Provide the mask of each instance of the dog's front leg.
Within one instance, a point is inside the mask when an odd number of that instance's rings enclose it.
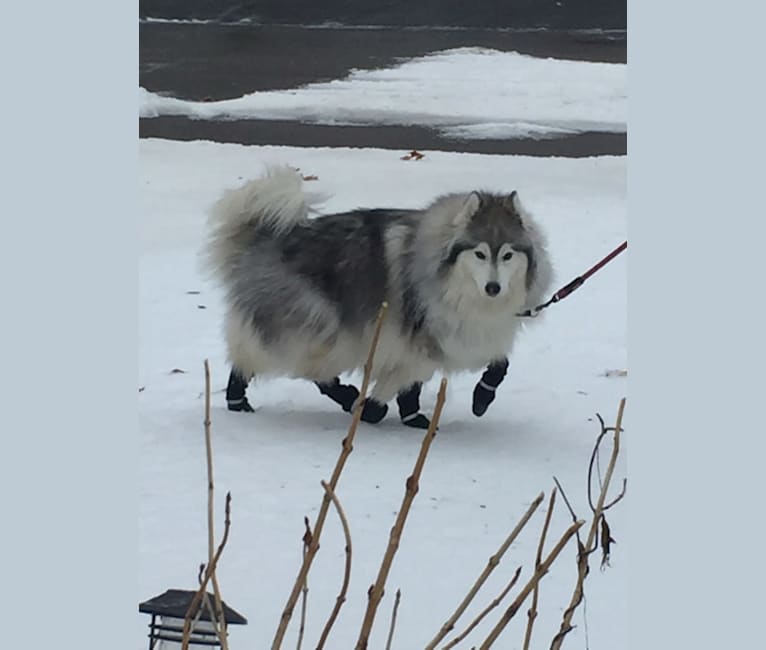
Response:
[[[406,425],[418,428],[427,428],[429,424],[428,418],[419,413],[419,397],[422,383],[413,380],[412,374],[404,368],[398,366],[380,371],[375,378],[375,384],[365,405],[365,410],[368,416],[376,419],[366,419],[363,412],[363,418],[367,421],[380,421],[387,411],[387,403],[396,396],[402,421]],[[402,389],[403,386],[408,388]]]
[[[474,388],[472,408],[474,414],[478,417],[482,416],[495,398],[495,391],[505,378],[509,364],[507,357],[490,363],[479,381]]]
[[[399,392],[397,396],[397,402],[402,423],[413,428],[426,429],[430,426],[430,421],[426,416],[419,412],[420,408],[420,397],[422,386],[422,382],[416,382],[407,389]]]

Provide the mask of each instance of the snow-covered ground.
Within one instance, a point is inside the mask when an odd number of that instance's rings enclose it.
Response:
[[[322,496],[320,481],[330,476],[350,418],[307,382],[279,379],[249,388],[256,414],[227,413],[222,393],[228,374],[221,334],[221,295],[200,275],[197,255],[204,233],[205,210],[223,189],[261,172],[265,163],[286,162],[319,177],[315,187],[332,195],[324,207],[328,212],[362,206],[420,207],[442,192],[480,187],[518,193],[547,230],[559,288],[626,239],[626,158],[560,159],[430,152],[420,161],[401,161],[402,152],[364,149],[317,149],[140,140],[139,401],[141,427],[139,600],[144,600],[171,588],[195,588],[198,564],[206,558],[206,485],[203,428],[203,359],[210,359],[214,389],[212,419],[215,468],[217,537],[222,531],[224,494],[233,495],[232,532],[217,571],[225,600],[249,619],[248,626],[231,629],[231,649],[269,647],[300,563],[304,514],[313,522]],[[587,518],[586,469],[597,431],[596,411],[613,424],[619,399],[627,394],[627,378],[603,375],[606,370],[626,368],[626,252],[566,300],[554,306],[519,339],[508,376],[487,414],[478,420],[470,412],[470,396],[477,377],[467,373],[450,378],[448,399],[389,580],[369,647],[384,647],[394,591],[402,589],[394,649],[421,649],[450,614],[534,497],[560,479],[578,515]],[[337,492],[350,520],[354,561],[348,598],[326,647],[353,648],[372,584],[423,435],[400,425],[394,409],[379,426],[362,424]],[[591,650],[618,650],[627,646],[626,556],[623,545],[631,492],[609,515],[614,539],[611,568],[601,573],[595,556],[586,585],[586,608],[580,607],[564,647],[585,648],[586,625]],[[305,648],[316,641],[341,585],[344,551],[340,524],[331,512],[311,575]],[[532,647],[549,647],[574,584],[575,546],[570,545],[541,585],[540,612]],[[456,627],[456,632],[501,591],[518,565],[523,564],[522,583],[529,576],[546,506],[542,506]],[[571,123],[587,119],[621,122],[622,112],[593,99],[603,110],[557,113],[546,104],[512,113],[519,120],[541,115]],[[528,601],[494,647],[521,648]],[[623,97],[623,87],[596,88],[571,74],[570,87],[578,94]],[[488,96],[463,90],[464,118],[492,117],[480,109]],[[559,497],[548,539],[550,548],[571,521]],[[628,402],[623,450],[614,479],[625,478],[630,435],[630,406]],[[502,605],[465,643],[479,645],[502,611]],[[136,623],[136,648],[145,648],[148,617],[140,614]],[[423,389],[423,411],[432,410],[439,377]],[[295,106],[310,106],[311,90],[306,93],[260,94],[256,97],[298,97]],[[392,103],[434,117],[425,107],[408,106],[407,95]],[[297,633],[297,612],[283,647],[292,647]],[[327,96],[343,98],[345,86],[338,81]],[[378,71],[366,77],[384,80],[395,71]],[[405,83],[414,92],[418,84],[415,73]],[[481,61],[483,53],[463,53]],[[401,82],[408,67],[396,71]]]
[[[164,115],[184,115],[197,119],[293,119],[311,123],[338,124],[428,125],[437,128],[446,135],[465,139],[539,137],[550,137],[586,131],[622,132],[626,130],[627,97],[626,64],[543,59],[512,52],[504,52],[483,48],[457,48],[409,60],[390,68],[353,71],[345,78],[288,90],[255,92],[239,98],[210,102],[197,102],[162,96],[140,88],[140,113],[143,118]]]

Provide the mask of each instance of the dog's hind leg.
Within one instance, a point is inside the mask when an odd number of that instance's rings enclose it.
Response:
[[[314,381],[321,393],[340,405],[347,412],[353,412],[359,397],[359,390],[354,386],[341,384],[339,378],[335,377],[332,381],[326,382]],[[388,407],[386,404],[382,404],[371,398],[366,398],[361,417],[362,420],[369,423],[379,423],[387,413]]]
[[[472,412],[478,417],[482,416],[495,398],[495,393],[497,388],[502,382],[506,375],[509,364],[507,357],[490,364],[475,387],[473,394]]]
[[[399,409],[400,418],[402,423],[413,428],[426,429],[430,426],[430,421],[426,416],[419,412],[420,408],[420,397],[422,386],[422,382],[416,382],[407,389],[399,392],[397,396],[397,402]]]
[[[352,385],[347,385],[341,384],[339,377],[334,377],[332,381],[328,382],[324,382],[314,381],[315,385],[319,388],[319,391],[341,406],[344,411],[351,412],[355,402],[359,395],[359,391]]]
[[[378,423],[384,418],[388,410],[388,405],[371,397],[366,399],[363,409],[361,417],[362,420],[369,423]]]
[[[365,400],[361,416],[361,420],[365,422],[375,424],[379,422],[384,418],[388,411],[388,406],[386,403],[372,397],[365,398]],[[359,398],[357,397],[348,412],[353,412],[356,408]]]
[[[249,382],[237,368],[233,367],[230,373],[229,379],[226,391],[227,410],[238,412],[254,412],[254,410],[247,400],[246,393],[247,386]]]
[[[370,396],[366,401],[362,417],[365,422],[379,422],[386,414],[388,409],[387,402],[396,396],[402,420],[405,424],[419,428],[428,428],[428,419],[418,414],[420,389],[423,383],[417,381],[413,382],[412,374],[403,368],[398,366],[392,369],[388,369],[375,378],[375,385]],[[406,390],[402,390],[402,386],[408,386]]]

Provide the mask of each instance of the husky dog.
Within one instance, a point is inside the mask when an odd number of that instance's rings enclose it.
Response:
[[[388,400],[417,388],[438,370],[446,373],[481,369],[504,361],[510,353],[522,321],[516,314],[540,303],[551,282],[552,270],[543,233],[522,205],[516,191],[504,195],[483,191],[443,195],[421,210],[369,209],[311,217],[312,199],[302,188],[302,177],[290,167],[270,168],[264,176],[225,193],[210,212],[210,238],[206,250],[210,268],[225,290],[225,338],[232,368],[227,395],[230,410],[251,410],[244,393],[250,379],[275,374],[314,381],[325,394],[351,412],[359,395],[354,387],[339,384],[338,375],[364,367],[381,303],[388,302],[371,376],[374,385],[362,416],[367,421],[379,421],[386,414]],[[423,415],[415,426],[428,426]]]

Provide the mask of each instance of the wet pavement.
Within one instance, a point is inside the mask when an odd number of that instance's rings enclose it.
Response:
[[[545,57],[588,61],[627,62],[625,31],[579,31],[395,28],[321,28],[243,24],[142,22],[140,26],[139,84],[151,92],[199,101],[228,99],[259,90],[285,89],[344,77],[353,69],[391,66],[400,60],[454,47],[484,47]],[[504,139],[468,140],[446,137],[427,127],[313,125],[292,121],[266,120],[207,121],[168,116],[140,119],[139,136],[186,140],[200,139],[247,144],[313,146],[376,147],[404,150],[416,149],[547,156],[626,155],[627,134],[587,133],[552,139]]]

